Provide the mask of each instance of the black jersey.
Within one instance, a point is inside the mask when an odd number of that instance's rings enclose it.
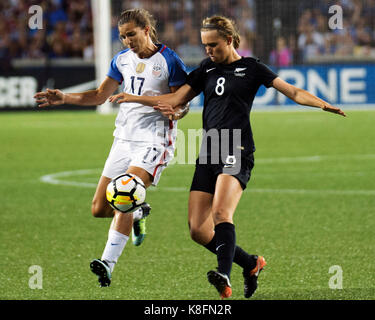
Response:
[[[240,129],[241,139],[241,146],[230,146],[231,149],[234,148],[240,149],[242,155],[248,155],[254,152],[255,148],[250,123],[250,113],[256,93],[262,84],[269,87],[277,75],[272,71],[258,59],[244,57],[230,64],[217,64],[213,62],[208,58],[202,61],[198,68],[191,72],[188,76],[187,82],[197,94],[203,91],[204,95],[203,122],[203,129],[207,132],[211,129],[216,129],[220,132],[223,129],[233,132],[233,129]]]

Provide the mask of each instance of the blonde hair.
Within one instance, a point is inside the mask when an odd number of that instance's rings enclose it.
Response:
[[[240,43],[240,37],[236,26],[234,21],[230,19],[223,16],[213,16],[211,17],[205,18],[202,23],[201,31],[213,30],[217,30],[220,36],[226,39],[230,36],[233,40],[233,46],[236,50],[239,47]]]
[[[143,29],[144,28],[148,26],[150,28],[150,32],[149,32],[151,40],[155,43],[158,43],[158,39],[156,29],[156,21],[153,17],[147,10],[143,9],[137,9],[139,8],[135,9],[132,9],[122,12],[118,22],[118,26],[120,26],[126,23],[130,22],[134,22],[136,26],[137,26]]]

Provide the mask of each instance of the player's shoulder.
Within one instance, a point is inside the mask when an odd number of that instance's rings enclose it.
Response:
[[[238,64],[241,64],[251,66],[255,66],[260,63],[261,63],[261,60],[259,58],[255,57],[242,57],[242,59],[238,60]]]
[[[163,55],[175,55],[176,53],[170,48],[166,45],[162,43],[158,43],[157,45],[158,49],[158,52]]]
[[[116,60],[120,57],[124,55],[126,55],[126,54],[131,52],[129,48],[127,48],[125,49],[120,51],[116,54],[115,55],[113,58],[115,60]]]
[[[167,63],[175,63],[177,60],[178,62],[182,61],[181,59],[176,52],[164,44],[158,44],[156,45],[160,48],[159,49],[158,53],[162,55],[167,61]]]
[[[128,60],[129,56],[132,52],[129,48],[127,48],[125,49],[120,51],[116,54],[114,56],[111,63],[111,64],[114,68],[115,66],[118,67],[123,63]]]
[[[240,69],[245,68],[249,71],[255,72],[259,74],[263,74],[265,73],[272,72],[272,70],[257,57],[244,57],[238,61],[232,66],[237,68],[235,69]]]
[[[184,63],[176,53],[170,48],[163,44],[156,44],[159,48],[158,53],[161,55],[154,55],[156,60],[159,60],[159,57],[162,56],[165,62],[161,64],[168,68],[168,70],[170,77],[169,86],[175,86],[184,84],[186,80],[186,67]]]

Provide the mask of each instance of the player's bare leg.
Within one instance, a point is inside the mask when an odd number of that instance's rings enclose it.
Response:
[[[114,210],[115,214],[113,221],[111,225],[110,229],[120,233],[129,237],[131,231],[133,226],[133,214],[125,214],[118,211]],[[146,189],[151,185],[153,177],[145,170],[141,168],[132,166],[125,172],[128,173],[133,174],[139,177],[143,182],[146,188]]]
[[[219,175],[215,195],[209,193],[198,191],[191,191],[189,198],[189,228],[192,239],[206,248],[213,253],[217,254],[217,248],[221,246],[217,242],[215,231],[215,225],[213,215],[215,211],[215,219],[216,225],[223,223],[232,223],[233,219],[233,215],[242,193],[242,189],[236,178],[226,175]],[[243,273],[245,288],[244,292],[246,297],[250,297],[255,291],[257,284],[258,269],[262,269],[265,263],[264,258],[249,254],[236,244],[233,261],[244,269]],[[208,276],[210,283],[214,283],[215,287],[218,286],[218,290],[223,298],[230,296],[230,290],[226,287],[230,286],[229,277],[224,274],[220,274],[216,271],[209,271]],[[238,194],[235,199],[227,199],[226,194]],[[262,261],[262,264],[257,263]],[[260,268],[257,268],[258,264]]]
[[[146,236],[146,217],[150,214],[151,208],[148,203],[144,203],[142,206],[133,212],[133,222],[131,232],[132,230],[132,241],[135,246],[138,246],[142,244]],[[152,175],[142,168],[131,166],[127,172],[135,175],[139,177],[144,183],[146,190],[152,183],[153,179]]]
[[[114,215],[108,234],[108,239],[104,250],[101,259],[96,259],[91,262],[90,267],[93,273],[95,273],[98,277],[99,282],[102,287],[109,286],[111,282],[112,273],[115,265],[116,264],[124,249],[129,238],[129,236],[133,226],[133,213],[124,213],[112,209]],[[101,205],[101,208],[106,207],[99,201],[105,199],[105,193],[106,187],[111,180],[111,179],[103,177],[100,180],[101,185],[97,187],[97,191],[95,194],[93,204],[95,204],[97,209]],[[152,184],[152,177],[148,172],[141,168],[135,167],[130,167],[126,173],[130,173],[139,177],[145,184],[146,188]],[[102,209],[102,216],[108,216],[108,213]],[[103,197],[100,197],[99,192],[103,191]]]
[[[189,196],[188,209],[188,221],[191,238],[196,242],[204,246],[210,242],[214,236],[214,224],[211,213],[213,197],[213,194],[205,192],[199,191],[191,191]]]
[[[189,206],[188,217],[190,233],[193,240],[206,247],[210,243],[215,242],[214,237],[215,237],[214,224],[212,213],[212,206],[214,195],[206,192],[198,191],[191,191],[189,198]],[[215,271],[209,271],[207,275],[210,283],[214,285],[222,297],[229,297],[231,294],[231,287],[228,275],[218,273]],[[215,251],[209,250],[215,253]]]
[[[237,179],[230,175],[220,174],[217,179],[212,205],[212,216],[215,226],[216,252],[218,264],[218,268],[217,271],[212,270],[207,273],[208,280],[217,290],[222,298],[227,298],[231,296],[232,292],[230,281],[230,275],[233,261],[236,249],[236,242],[235,229],[233,223],[233,215],[240,199],[243,191],[241,186]]]
[[[112,271],[128,240],[133,226],[133,213],[123,213],[114,209],[115,214],[109,231],[109,235],[106,247],[103,253],[102,260],[107,261]],[[137,167],[131,167],[125,172],[138,176],[144,183],[146,188],[150,186],[152,182],[152,176],[145,170],[141,168]]]
[[[92,208],[91,206],[92,215],[95,217],[102,218],[106,218],[113,217],[114,215],[114,210],[109,204],[106,198],[106,190],[108,185],[112,179],[104,176],[101,176],[98,183],[92,202]]]

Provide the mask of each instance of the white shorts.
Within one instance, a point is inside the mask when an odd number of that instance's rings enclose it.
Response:
[[[120,139],[115,137],[113,144],[101,175],[113,179],[119,175],[124,174],[130,166],[141,167],[153,176],[153,180],[152,185],[156,186],[164,169],[173,158],[174,154],[174,145],[172,144],[166,147],[163,145],[151,144],[147,142],[132,141]]]

